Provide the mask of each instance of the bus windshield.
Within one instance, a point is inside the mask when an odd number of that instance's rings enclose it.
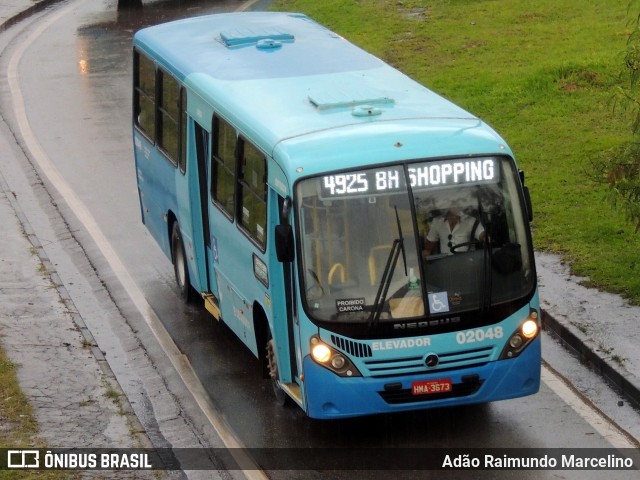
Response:
[[[296,193],[302,254],[301,261],[303,302],[310,317],[323,322],[357,323],[394,321],[489,310],[496,305],[522,298],[535,288],[533,261],[527,230],[527,218],[521,202],[518,175],[509,157],[482,157],[411,163],[328,174],[298,181]]]

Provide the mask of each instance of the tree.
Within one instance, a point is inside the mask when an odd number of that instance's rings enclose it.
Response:
[[[623,84],[617,88],[614,98],[614,108],[620,107],[630,112],[632,121],[631,128],[632,139],[608,152],[599,166],[601,178],[607,182],[610,188],[609,196],[614,205],[621,208],[625,213],[630,221],[636,224],[636,232],[640,231],[640,14],[633,23],[634,28],[628,39],[624,60],[624,69],[622,73]]]

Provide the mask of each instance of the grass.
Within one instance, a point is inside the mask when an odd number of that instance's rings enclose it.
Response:
[[[19,387],[16,380],[16,366],[7,358],[2,350],[0,350],[0,438],[0,446],[5,447],[26,447],[30,446],[31,439],[36,434],[36,426],[31,409]]]
[[[534,2],[519,0],[353,0],[276,0],[272,9],[303,12],[424,84],[487,121],[505,138],[516,154],[519,166],[525,170],[534,205],[534,240],[536,249],[561,254],[574,273],[588,278],[584,283],[601,289],[622,294],[634,303],[640,304],[640,237],[621,212],[614,210],[605,197],[607,187],[595,179],[593,165],[605,152],[629,138],[631,120],[611,107],[614,88],[620,84],[624,48],[631,29],[629,21],[640,11],[627,10],[628,0],[605,0],[598,2],[576,2],[568,0],[538,0]]]
[[[125,415],[125,413],[121,398],[123,394],[112,386],[105,377],[102,382],[105,389],[104,395],[107,399],[111,400],[113,404],[117,407],[120,415]]]
[[[19,387],[16,376],[16,367],[6,356],[0,348],[0,448],[20,449],[25,448],[45,448],[44,444],[37,438],[37,425],[30,405]],[[77,474],[63,471],[35,471],[13,470],[0,470],[0,480],[29,479],[35,478],[47,480],[58,480],[72,478],[77,478]]]

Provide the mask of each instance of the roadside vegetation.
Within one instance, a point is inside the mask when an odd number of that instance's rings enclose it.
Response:
[[[19,387],[16,380],[16,367],[6,356],[0,348],[0,447],[9,448],[21,448],[30,446],[31,437],[35,434],[36,428],[31,409]]]
[[[0,448],[22,449],[37,448],[47,448],[37,438],[37,426],[31,407],[19,386],[16,376],[16,367],[6,356],[0,347]],[[62,471],[37,471],[15,470],[0,470],[0,480],[29,479],[34,478],[50,480],[77,478],[77,475]]]
[[[276,0],[272,9],[303,12],[488,122],[504,137],[514,151],[519,165],[525,172],[534,205],[534,240],[536,249],[560,254],[574,274],[586,277],[585,284],[621,294],[636,304],[640,303],[640,234],[635,232],[636,224],[628,221],[624,211],[613,208],[602,160],[630,139],[632,118],[622,109],[613,109],[614,95],[629,80],[622,77],[627,41],[635,26],[633,10],[628,10],[628,0],[609,0],[576,3],[570,0],[541,0],[534,2],[519,0],[351,0]]]
[[[634,28],[628,39],[624,60],[624,69],[622,74],[623,84],[617,88],[614,105],[628,112],[632,120],[630,128],[632,136],[629,140],[618,147],[611,150],[602,160],[600,164],[602,178],[605,178],[610,187],[610,200],[625,212],[630,222],[636,222],[636,232],[640,232],[640,15],[633,22]],[[636,13],[640,8],[640,0],[630,0],[629,10]]]

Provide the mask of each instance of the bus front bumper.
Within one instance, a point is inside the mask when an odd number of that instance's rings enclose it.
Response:
[[[517,358],[491,362],[484,365],[441,372],[434,372],[395,377],[378,378],[366,377],[342,378],[316,363],[307,356],[304,360],[305,379],[304,384],[307,413],[311,418],[323,419],[342,418],[374,414],[483,403],[531,395],[539,391],[541,362],[541,342],[538,336]],[[449,393],[412,395],[412,383],[445,379],[451,379],[453,390]]]

